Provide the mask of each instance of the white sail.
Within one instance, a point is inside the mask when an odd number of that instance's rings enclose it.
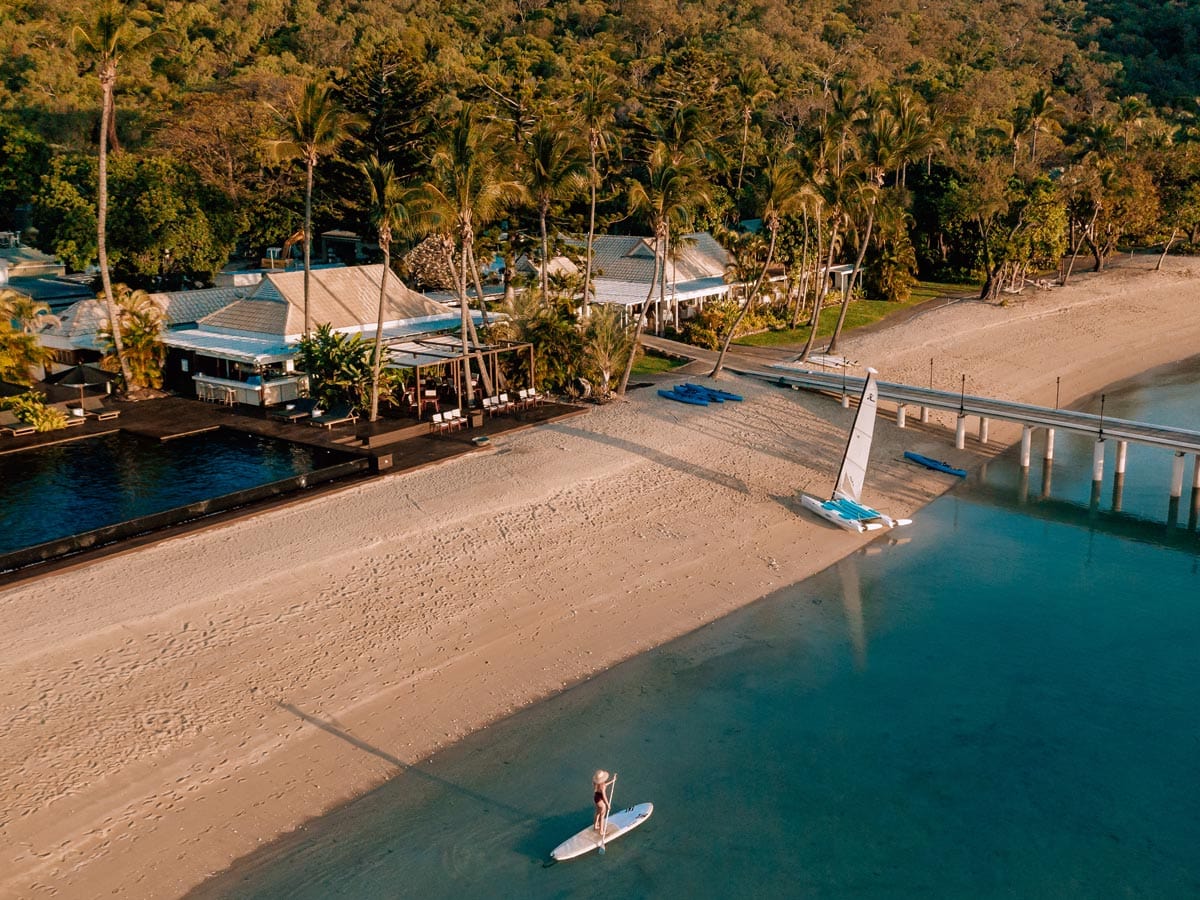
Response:
[[[876,370],[869,368],[856,416],[853,424],[840,470],[835,485],[835,496],[848,497],[857,503],[861,499],[872,441],[878,401],[878,394],[876,382]]]

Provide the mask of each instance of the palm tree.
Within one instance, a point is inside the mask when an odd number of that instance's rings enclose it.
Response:
[[[33,325],[48,312],[48,307],[15,290],[2,288],[0,292],[0,379],[24,385],[31,383],[30,369],[35,366],[45,366],[52,358],[52,353],[35,338]]]
[[[113,348],[113,352],[104,358],[105,367],[110,369],[115,362],[115,348],[119,337],[125,349],[125,358],[131,380],[125,383],[125,390],[162,387],[162,366],[165,359],[165,348],[161,340],[163,312],[146,291],[130,289],[127,285],[118,283],[114,287],[114,301],[119,310],[119,336],[109,327],[102,327],[98,334],[100,341]]]
[[[666,261],[672,224],[684,225],[689,222],[696,207],[708,202],[708,194],[701,182],[695,165],[689,158],[674,158],[671,149],[661,141],[657,141],[647,163],[644,182],[634,181],[629,184],[629,201],[631,209],[648,216],[654,235],[654,271],[647,295],[640,308],[631,349],[618,389],[620,396],[625,392],[644,329],[647,313],[656,288],[665,277]]]
[[[769,77],[762,63],[755,61],[740,68],[734,75],[733,86],[736,92],[742,127],[739,163],[734,195],[735,209],[740,220],[743,180],[749,144],[750,129],[754,113],[761,103],[774,99],[775,95],[769,86]]]
[[[762,192],[761,215],[763,225],[769,236],[766,256],[754,286],[724,339],[716,363],[709,377],[715,378],[721,373],[727,352],[737,328],[758,300],[762,286],[774,259],[778,236],[783,217],[798,210],[812,191],[804,181],[800,168],[789,155],[789,150],[785,149],[778,152],[773,159],[769,160],[762,173]]]
[[[165,34],[147,29],[145,13],[117,0],[103,0],[95,10],[94,16],[84,23],[75,25],[71,33],[71,43],[76,53],[90,59],[97,73],[102,92],[101,123],[99,133],[99,159],[97,215],[98,257],[104,300],[114,340],[114,350],[125,388],[129,387],[133,380],[125,355],[119,323],[120,312],[114,298],[108,261],[106,235],[108,200],[107,170],[108,148],[111,139],[115,151],[119,148],[115,140],[114,89],[120,63],[127,55],[150,49],[165,42]]]
[[[289,110],[283,111],[270,107],[284,136],[267,142],[269,153],[277,163],[298,158],[304,162],[306,173],[304,229],[303,233],[304,265],[304,337],[308,336],[311,329],[309,300],[310,284],[312,232],[312,198],[315,168],[321,156],[331,153],[357,129],[360,119],[342,109],[333,96],[328,86],[317,80],[306,82],[299,98],[292,98]]]
[[[1059,120],[1062,114],[1055,101],[1052,92],[1044,88],[1039,88],[1032,96],[1025,110],[1028,117],[1030,134],[1030,162],[1036,162],[1038,137],[1040,133],[1047,130],[1049,122]]]
[[[464,105],[453,125],[441,131],[437,148],[430,161],[431,178],[422,185],[428,207],[424,216],[426,226],[453,238],[445,246],[446,257],[460,300],[464,376],[463,415],[469,412],[470,359],[470,336],[473,331],[467,292],[467,271],[472,262],[476,230],[495,218],[508,204],[525,196],[524,185],[505,176],[493,147],[494,137],[492,127],[477,124],[472,106]],[[489,377],[481,358],[479,366],[486,388],[490,392]],[[458,264],[453,258],[456,244],[459,254]]]
[[[845,165],[835,168],[828,165],[828,155],[833,152],[833,147],[827,147],[814,181],[819,208],[818,219],[823,218],[828,222],[829,228],[826,259],[822,262],[818,253],[815,263],[819,267],[817,281],[814,287],[815,299],[809,324],[811,329],[799,359],[802,363],[807,360],[812,351],[819,328],[819,317],[828,288],[829,274],[835,254],[841,245],[840,240],[843,229],[847,224],[847,209],[851,199],[851,192],[856,175],[853,165]]]
[[[864,258],[871,239],[877,205],[882,195],[885,174],[895,166],[905,151],[897,121],[887,109],[883,108],[871,115],[859,142],[860,154],[856,171],[862,175],[854,190],[857,206],[867,210],[866,226],[859,235],[858,252],[843,299],[837,322],[827,352],[834,353],[847,315],[849,303],[857,281],[861,282],[861,272]]]
[[[405,226],[409,219],[410,196],[397,177],[391,161],[382,163],[373,153],[360,167],[367,181],[370,197],[369,215],[378,232],[378,244],[383,254],[383,262],[373,354],[369,420],[374,423],[378,418],[379,388],[383,350],[383,329],[388,281],[390,273],[390,250],[395,231]]]
[[[590,313],[593,251],[596,221],[597,193],[601,182],[599,164],[601,156],[607,156],[610,146],[610,138],[608,128],[614,120],[614,109],[616,101],[615,81],[597,67],[593,67],[584,81],[578,97],[579,115],[587,132],[589,156],[589,222],[585,256],[585,267],[583,283],[583,307],[585,319]]]
[[[547,221],[551,203],[571,193],[581,185],[584,168],[578,157],[576,146],[569,136],[568,130],[543,121],[533,131],[527,145],[529,166],[526,173],[526,181],[529,193],[537,208],[539,219],[541,247],[541,294],[543,303],[547,303],[549,298],[548,280],[549,248]]]

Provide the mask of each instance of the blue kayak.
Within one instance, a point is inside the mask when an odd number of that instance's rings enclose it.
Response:
[[[709,402],[724,403],[724,399],[716,395],[709,391],[690,384],[677,385],[674,389],[676,393],[680,393],[701,398]]]
[[[700,396],[685,392],[681,393],[662,389],[658,389],[658,395],[682,403],[708,407],[708,401]]]
[[[740,402],[744,399],[741,395],[715,388],[687,383],[679,386],[692,391],[701,392],[709,395],[714,399],[721,401],[733,401]]]
[[[943,472],[961,477],[965,477],[968,474],[966,470],[953,466],[946,462],[927,457],[921,454],[910,451],[904,451],[904,457],[909,460],[930,469]]]

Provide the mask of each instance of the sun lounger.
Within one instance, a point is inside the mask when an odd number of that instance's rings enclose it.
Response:
[[[100,421],[104,421],[118,418],[120,415],[120,411],[103,406],[101,397],[87,397],[83,399],[80,408],[83,410],[85,417],[93,417]]]
[[[26,423],[17,418],[16,415],[9,410],[0,410],[0,432],[6,432],[13,436],[22,436],[36,433],[36,428],[32,425]]]
[[[332,428],[338,425],[356,422],[358,418],[351,405],[346,403],[339,403],[320,415],[312,415],[309,420],[310,424],[317,425],[327,428]]]
[[[283,406],[272,409],[267,413],[271,418],[291,423],[298,422],[303,419],[310,417],[313,409],[316,408],[316,398],[301,398]]]

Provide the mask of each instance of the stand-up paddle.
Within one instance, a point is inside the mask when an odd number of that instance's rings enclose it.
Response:
[[[600,834],[600,844],[598,851],[600,855],[604,855],[606,851],[605,842],[605,835],[612,803],[612,797],[615,792],[615,783],[617,779],[616,773],[614,773],[611,780],[607,794],[607,799],[601,821]]]
[[[603,793],[605,807],[600,813],[599,829],[595,818],[590,825],[556,847],[551,854],[553,860],[562,861],[574,858],[596,849],[603,855],[608,841],[614,840],[643,823],[653,813],[653,804],[648,802],[639,804],[617,812],[611,812],[611,791],[605,790],[615,784],[615,775],[610,782],[607,773],[597,772],[604,778],[592,781],[597,794]]]

